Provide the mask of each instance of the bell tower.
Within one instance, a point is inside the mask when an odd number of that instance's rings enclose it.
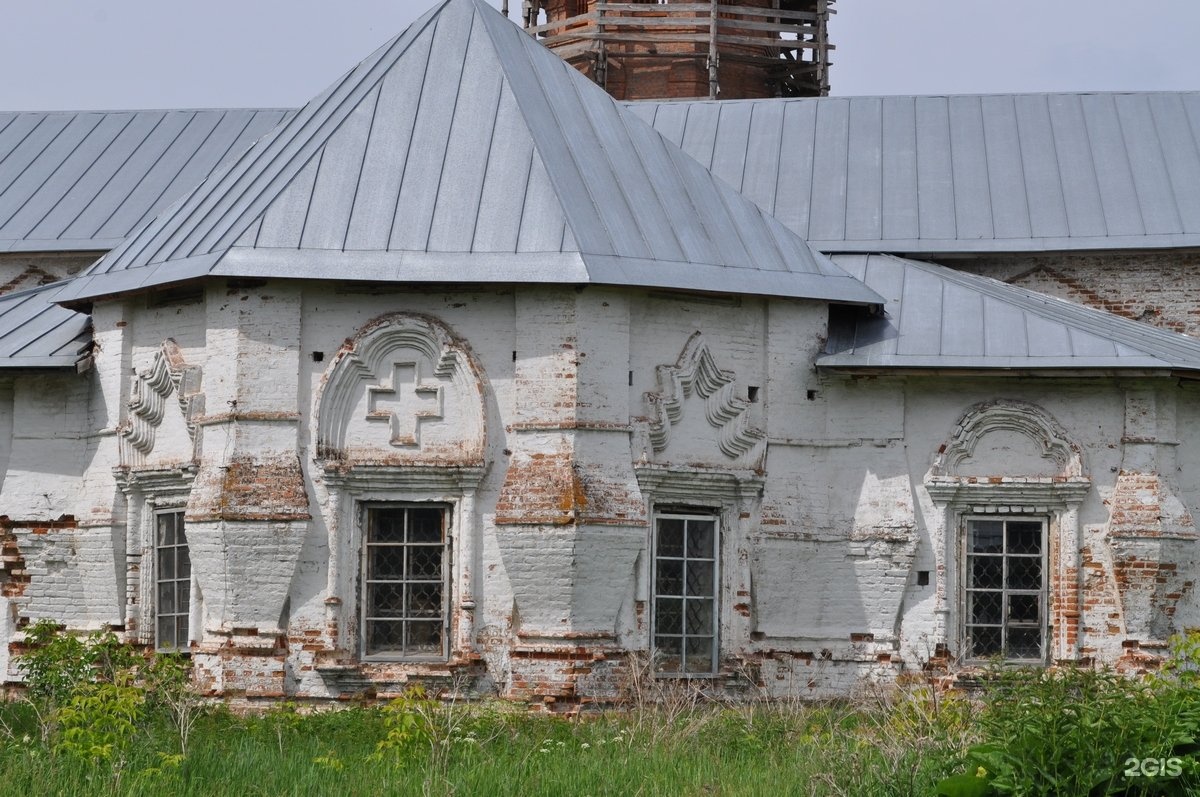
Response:
[[[827,24],[834,0],[709,0],[705,2],[606,2],[602,0],[523,0],[523,26],[532,35],[619,100],[704,98],[730,99],[827,95],[829,89]]]

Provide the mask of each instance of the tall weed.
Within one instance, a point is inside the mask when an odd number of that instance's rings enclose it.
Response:
[[[1200,639],[1192,635],[1176,640],[1171,658],[1159,674],[1138,679],[1088,668],[1062,667],[1048,670],[998,667],[988,674],[983,707],[975,720],[982,740],[967,751],[964,772],[940,782],[937,794],[947,797],[987,797],[991,795],[1090,795],[1195,794],[1200,788],[1200,713]]]

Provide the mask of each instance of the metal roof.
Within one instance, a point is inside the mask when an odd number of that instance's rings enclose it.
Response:
[[[971,253],[1200,246],[1200,92],[867,97],[703,102],[627,103],[627,107],[822,252]]]
[[[260,141],[71,282],[59,300],[85,298],[208,275],[409,281],[596,283],[789,296],[878,304],[879,298],[797,237],[616,104],[608,95],[480,0],[445,0]]]
[[[846,369],[920,368],[924,369],[1145,369],[1200,370],[1200,341],[987,278],[936,265],[884,255],[844,254],[833,260],[886,298],[885,317],[836,312],[832,315],[826,353],[816,361],[819,367]]]
[[[87,315],[64,308],[54,303],[66,282],[59,282],[0,296],[0,369],[21,368],[74,367],[91,345],[91,318]]]
[[[1200,92],[933,96],[790,99],[708,102],[628,102],[626,106],[820,250],[938,254],[1200,246]],[[295,111],[270,110],[147,111],[0,113],[0,252],[107,250]]]
[[[0,251],[79,251],[111,249],[157,212],[205,178],[222,161],[238,153],[293,112],[276,110],[174,110],[166,111],[52,112],[0,113]]]

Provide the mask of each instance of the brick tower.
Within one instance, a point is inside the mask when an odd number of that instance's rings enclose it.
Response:
[[[732,99],[783,96],[823,96],[829,92],[827,23],[834,0],[714,0],[707,2],[605,2],[601,0],[524,0],[522,15],[525,29],[619,100],[694,98]]]

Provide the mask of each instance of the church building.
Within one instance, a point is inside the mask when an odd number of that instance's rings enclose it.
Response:
[[[828,98],[827,1],[620,6],[585,0],[526,6],[523,31],[482,0],[444,0],[300,109],[0,113],[0,656],[0,674],[14,682],[28,625],[48,618],[76,632],[107,628],[148,649],[189,653],[204,692],[231,698],[343,699],[400,693],[413,682],[531,701],[561,711],[622,698],[639,669],[700,680],[714,694],[818,698],[924,671],[968,672],[991,661],[1152,668],[1173,634],[1200,623],[1195,581],[1200,567],[1200,340],[1200,265],[1200,93]]]

